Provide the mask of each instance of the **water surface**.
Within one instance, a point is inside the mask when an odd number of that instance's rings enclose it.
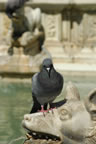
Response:
[[[21,123],[23,119],[24,114],[29,113],[31,109],[32,105],[31,87],[31,82],[29,83],[20,83],[22,82],[15,83],[3,81],[1,81],[0,84],[0,144],[12,144],[11,141],[21,137],[25,135],[25,130],[22,128]],[[89,91],[96,87],[96,81],[95,77],[78,77],[72,76],[74,77],[65,76],[65,81],[64,88],[61,95],[57,99],[57,101],[64,98],[64,93],[66,85],[67,82],[71,80],[71,81],[75,83],[75,84],[79,90],[81,98],[83,98],[88,95]],[[18,142],[13,141],[13,144],[23,144],[24,139],[20,139],[22,140],[18,140]]]

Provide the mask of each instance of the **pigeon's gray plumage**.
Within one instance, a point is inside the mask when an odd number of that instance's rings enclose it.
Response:
[[[36,111],[36,102],[38,103],[37,105],[44,105],[49,103],[50,105],[54,99],[60,94],[63,86],[63,79],[62,75],[55,70],[51,59],[48,58],[44,60],[42,66],[42,68],[40,72],[35,74],[34,76],[33,74],[32,81],[32,90],[33,100],[35,101],[33,106],[33,110],[32,108],[31,112],[34,112],[34,108],[35,106],[35,111]]]
[[[18,9],[22,7],[26,1],[29,1],[27,0],[8,0],[7,4],[6,5],[6,13],[10,19],[11,18],[13,17],[13,13]]]

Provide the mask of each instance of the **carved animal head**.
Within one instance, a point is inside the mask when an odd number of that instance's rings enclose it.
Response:
[[[56,109],[53,110],[53,114],[50,110],[50,112],[45,114],[45,118],[42,113],[28,114],[25,115],[22,123],[24,128],[33,133],[35,132],[35,134],[38,133],[42,135],[42,134],[47,136],[49,135],[58,139],[60,139],[62,140],[64,144],[95,144],[96,142],[96,89],[94,89],[88,96],[86,100],[80,101],[80,97],[77,89],[72,83],[68,83],[68,85],[66,89],[66,102],[61,106]],[[59,102],[57,105],[58,106]]]

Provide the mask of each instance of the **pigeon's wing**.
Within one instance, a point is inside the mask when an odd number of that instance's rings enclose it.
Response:
[[[34,76],[33,74],[32,81],[32,92],[33,102],[33,106],[30,113],[34,113],[38,111],[39,110],[41,110],[41,105],[37,99],[39,95],[40,89],[38,86],[38,80],[37,76],[38,78],[38,74],[37,72]],[[45,111],[47,109],[47,105],[45,102],[44,107]],[[42,98],[43,97],[39,98],[42,99]]]
[[[40,104],[37,100],[36,97],[35,98],[33,94],[32,93],[33,101],[33,105],[31,110],[30,113],[34,113],[41,109],[41,105]]]
[[[36,94],[37,80],[38,73],[37,73],[33,75],[32,80],[32,93],[33,101],[33,105],[30,113],[34,113],[38,111],[39,109],[40,111],[41,106],[39,102],[37,101]]]
[[[46,97],[46,93],[45,88],[41,85],[40,80],[39,78],[38,80],[38,77],[39,73],[36,73],[32,78],[32,94],[42,106],[43,105],[46,103],[47,103],[48,98]]]
[[[37,73],[33,75],[32,80],[32,93],[34,93],[36,91],[37,87],[37,81],[38,73]]]
[[[32,80],[32,96],[33,94],[35,98],[36,97],[38,99],[40,97],[42,89],[41,89],[38,79],[38,74],[40,73],[35,73],[37,74],[33,75]]]

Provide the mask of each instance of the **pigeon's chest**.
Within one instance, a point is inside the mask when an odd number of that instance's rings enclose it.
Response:
[[[46,75],[41,75],[39,78],[38,75],[36,75],[33,80],[33,88],[32,86],[33,92],[37,95],[43,95],[41,96],[46,95],[55,95],[59,94],[60,90],[61,91],[63,83],[62,77],[60,76],[56,76],[52,75],[54,76],[51,75],[51,77],[49,77]]]
[[[54,95],[56,91],[57,92],[60,87],[60,83],[58,79],[45,79],[43,80],[39,82],[38,81],[38,86],[39,86],[41,91],[46,92],[46,94],[49,93],[47,94],[51,93],[53,94],[54,92]]]

